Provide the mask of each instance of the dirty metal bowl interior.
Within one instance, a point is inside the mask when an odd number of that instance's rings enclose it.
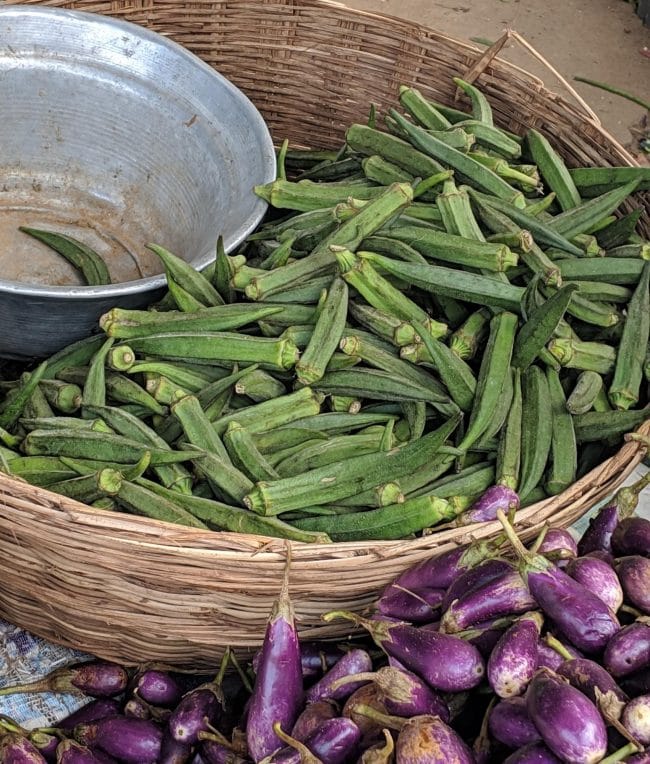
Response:
[[[271,137],[259,112],[240,90],[184,47],[139,26],[94,14],[42,7],[0,7],[0,101],[4,105],[0,126],[0,358],[31,358],[45,356],[95,330],[98,317],[113,306],[145,306],[161,294],[166,284],[159,259],[145,247],[149,241],[164,246],[201,269],[214,259],[217,236],[222,235],[229,252],[255,228],[266,211],[266,204],[253,193],[253,186],[274,179],[275,159]],[[17,229],[22,225],[67,233],[95,249],[107,261],[113,284],[96,287],[84,286],[75,269],[56,253]]]

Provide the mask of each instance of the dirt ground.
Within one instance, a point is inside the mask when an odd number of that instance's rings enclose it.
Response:
[[[475,37],[495,41],[507,26],[522,34],[577,90],[599,116],[604,126],[622,143],[628,146],[635,140],[629,129],[644,117],[644,108],[621,98],[585,84],[572,82],[574,75],[608,83],[633,93],[650,103],[650,27],[645,27],[634,13],[632,4],[621,0],[345,0],[345,4],[354,8],[379,12],[402,17],[430,26],[445,34],[466,40]],[[550,89],[566,94],[562,85],[524,50],[511,42],[501,56],[541,77]]]

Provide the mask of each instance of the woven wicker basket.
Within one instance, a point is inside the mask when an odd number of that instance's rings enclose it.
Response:
[[[206,532],[98,510],[0,475],[0,616],[53,641],[126,663],[155,660],[169,664],[213,668],[227,644],[244,656],[260,643],[271,603],[278,590],[286,558],[285,542],[244,535]],[[48,4],[113,15],[145,25],[182,43],[240,86],[263,113],[277,142],[288,136],[293,145],[340,146],[346,124],[365,119],[370,101],[381,107],[394,104],[399,84],[411,83],[442,102],[453,103],[452,76],[469,71],[482,54],[475,48],[413,23],[375,14],[359,12],[321,0],[191,0],[135,0],[54,2]],[[370,604],[381,587],[406,567],[432,554],[496,532],[496,523],[439,532],[414,541],[343,543],[321,546],[294,544],[292,550],[291,589],[302,633],[307,638],[343,636],[347,627],[324,625],[319,615],[331,608],[363,609]],[[540,80],[495,58],[480,75],[479,83],[491,100],[498,122],[518,133],[531,124],[550,134],[570,164],[632,164],[631,156],[581,109],[546,89]],[[619,486],[644,454],[638,443],[631,443],[564,493],[522,511],[518,525],[523,537],[531,537],[547,520],[566,527]],[[650,435],[650,421],[641,430]]]

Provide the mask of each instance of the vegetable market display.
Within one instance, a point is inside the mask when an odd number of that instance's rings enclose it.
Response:
[[[387,587],[365,616],[344,611],[324,613],[323,620],[350,619],[368,635],[342,642],[299,642],[289,592],[291,561],[289,544],[283,586],[268,620],[264,642],[251,664],[242,666],[229,650],[212,678],[168,671],[154,663],[131,668],[98,660],[66,666],[35,682],[0,689],[0,693],[82,691],[88,703],[50,728],[27,731],[8,717],[0,717],[0,761],[16,764],[88,764],[118,762],[129,764],[248,764],[301,764],[480,764],[648,762],[650,744],[650,521],[633,515],[641,490],[650,483],[650,473],[624,489],[595,515],[579,542],[566,530],[546,527],[529,549],[523,548],[503,510],[498,512],[505,534],[489,542],[477,542],[425,560],[405,571]],[[485,501],[513,505],[512,491],[499,486],[486,491]]]
[[[63,350],[27,373],[5,373],[0,408],[0,461],[4,472],[100,508],[128,511],[193,527],[240,531],[309,542],[407,538],[448,522],[463,524],[491,518],[473,504],[494,483],[517,490],[524,506],[562,491],[613,452],[624,436],[648,418],[650,245],[634,232],[641,211],[614,216],[631,194],[650,187],[648,168],[567,168],[547,140],[533,129],[522,139],[495,126],[487,98],[470,83],[456,80],[471,102],[471,115],[432,103],[411,87],[400,88],[402,113],[391,108],[379,130],[374,112],[366,125],[350,125],[343,150],[337,153],[281,149],[277,181],[255,190],[273,207],[267,222],[231,257],[218,247],[216,264],[201,274],[160,246],[150,245],[164,265],[170,292],[149,311],[113,309],[99,320],[102,332]],[[71,238],[33,229],[22,229],[73,261],[90,284],[111,279],[93,252]]]

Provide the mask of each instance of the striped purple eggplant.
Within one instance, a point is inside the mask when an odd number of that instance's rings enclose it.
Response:
[[[607,704],[608,715],[618,718],[628,698],[626,694],[616,682],[614,678],[599,664],[589,659],[581,658],[564,661],[557,671],[558,674],[568,680],[572,686],[580,691],[599,707],[604,700]]]
[[[74,737],[76,741],[91,747],[98,747],[110,755],[128,764],[145,764],[157,762],[160,755],[163,732],[153,721],[115,716],[76,726],[74,730]]]
[[[620,521],[632,515],[638,504],[640,493],[650,482],[650,473],[646,473],[643,477],[631,485],[619,489],[612,501],[600,509],[594,517],[590,519],[589,525],[578,542],[578,551],[580,556],[596,550],[612,552],[612,535]]]
[[[650,747],[643,751],[633,754],[625,759],[626,764],[650,764]]]
[[[110,716],[114,716],[119,714],[121,706],[119,702],[112,698],[99,698],[86,704],[58,722],[57,727],[62,730],[72,730],[77,724],[86,723]]]
[[[526,698],[528,713],[546,745],[561,759],[577,764],[595,764],[605,757],[608,742],[606,728],[598,709],[587,697],[556,674],[547,669],[540,669],[531,682]]]
[[[603,665],[613,677],[624,677],[650,667],[650,625],[639,620],[634,623],[626,626],[613,636],[607,645],[603,657]]]
[[[492,709],[489,715],[488,725],[490,733],[494,739],[509,748],[516,749],[541,739],[540,734],[530,718],[528,713],[525,699],[521,697],[500,700]]]
[[[57,669],[42,679],[30,683],[5,687],[0,689],[0,695],[6,695],[18,693],[71,692],[79,691],[92,697],[113,697],[125,691],[128,683],[128,673],[121,665],[104,661],[89,661],[68,666]]]
[[[476,624],[503,616],[521,614],[535,608],[537,604],[531,595],[524,581],[517,570],[509,570],[500,576],[488,581],[452,602],[443,615],[441,621],[441,630],[450,633],[460,632]]]
[[[414,623],[426,623],[432,621],[438,612],[445,593],[443,589],[421,589],[411,590],[392,584],[385,589],[376,603],[377,611],[384,617],[390,617]]]
[[[476,588],[492,580],[501,576],[513,568],[512,564],[507,561],[496,558],[486,560],[458,575],[447,589],[441,604],[441,608],[443,612],[448,609],[449,605],[455,600],[463,596],[468,594]]]
[[[625,518],[618,523],[612,535],[612,550],[616,556],[639,555],[646,556],[650,556],[650,520],[642,517],[636,516]]]
[[[514,752],[505,760],[503,764],[562,764],[562,761],[542,742],[535,742],[527,745]]]
[[[324,676],[305,692],[305,700],[310,703],[315,701],[328,699],[335,700],[342,700],[348,697],[365,682],[355,681],[341,681],[352,675],[368,672],[372,670],[372,659],[366,650],[355,648],[344,654],[339,660]]]
[[[305,741],[307,737],[326,721],[338,716],[338,707],[335,701],[329,700],[318,700],[307,704],[297,719],[290,732],[291,737],[301,742]]]
[[[219,681],[201,685],[185,694],[171,714],[168,721],[168,728],[175,740],[180,743],[195,744],[198,740],[199,732],[208,730],[209,725],[215,725],[223,711]]]
[[[538,664],[538,642],[543,620],[539,613],[530,613],[517,620],[501,637],[495,646],[489,658],[487,665],[487,675],[490,686],[499,697],[508,698],[522,694],[536,672]]]
[[[195,764],[249,764],[250,760],[242,757],[230,748],[215,741],[209,740],[204,740],[201,745],[200,752],[201,761]]]
[[[185,764],[191,760],[193,748],[191,744],[179,742],[175,740],[168,729],[165,729],[163,736],[158,764]]]
[[[546,557],[559,561],[571,559],[578,555],[577,543],[573,536],[568,530],[560,528],[548,528],[541,543],[536,549],[537,553]]]
[[[406,668],[421,677],[434,689],[446,692],[456,692],[473,688],[481,682],[485,672],[485,666],[479,651],[472,645],[457,637],[430,630],[420,629],[405,623],[382,622],[363,618],[349,611],[333,611],[324,615],[323,619],[327,621],[342,617],[352,621],[366,629],[377,645],[389,655],[396,657]]]
[[[621,715],[621,722],[634,739],[645,746],[650,746],[650,695],[642,695],[631,700],[625,707]]]
[[[547,642],[542,637],[538,641],[538,667],[543,668],[544,667],[556,671],[566,659],[565,657],[559,654],[556,650],[549,646]]]
[[[396,757],[399,764],[475,764],[474,756],[469,748],[455,731],[436,716],[416,716],[406,721],[399,733],[396,745]]]
[[[167,672],[155,669],[146,669],[136,677],[134,693],[148,703],[153,705],[169,707],[173,707],[179,702],[182,695],[182,691],[177,681]]]
[[[309,678],[322,675],[327,670],[333,666],[343,655],[345,651],[335,644],[307,641],[301,643],[301,661],[302,673],[304,678]],[[257,674],[262,651],[260,648],[253,657],[252,662],[253,671]]]
[[[257,762],[283,745],[274,729],[274,724],[278,722],[283,730],[291,730],[303,705],[303,683],[300,650],[293,607],[289,596],[288,565],[287,563],[281,590],[268,621],[252,695],[249,703],[246,724],[246,737],[250,755]]]
[[[382,738],[382,726],[358,710],[362,708],[370,707],[379,713],[386,714],[387,710],[379,697],[379,693],[374,683],[368,683],[360,688],[348,698],[341,712],[341,716],[352,719],[361,731],[361,747],[365,748],[375,743]]]
[[[68,739],[60,742],[57,748],[56,755],[56,760],[57,764],[101,764],[101,760],[91,749],[72,740]]]
[[[37,729],[29,732],[28,738],[34,746],[48,762],[54,762],[56,759],[56,753],[60,738],[55,735]]]
[[[618,559],[614,565],[627,601],[633,606],[644,613],[650,615],[650,559],[639,555],[630,555]]]
[[[520,508],[520,500],[518,494],[513,490],[503,485],[494,485],[489,488],[473,503],[471,507],[460,514],[453,524],[459,526],[467,525],[475,523],[491,522],[496,520],[498,509],[507,514]]]
[[[485,660],[489,659],[492,651],[501,637],[514,621],[515,616],[507,616],[509,617],[490,619],[489,621],[475,624],[470,628],[456,634],[477,648]]]
[[[585,556],[570,560],[565,570],[573,578],[598,597],[615,613],[623,603],[623,590],[618,577],[611,565],[595,557]]]

